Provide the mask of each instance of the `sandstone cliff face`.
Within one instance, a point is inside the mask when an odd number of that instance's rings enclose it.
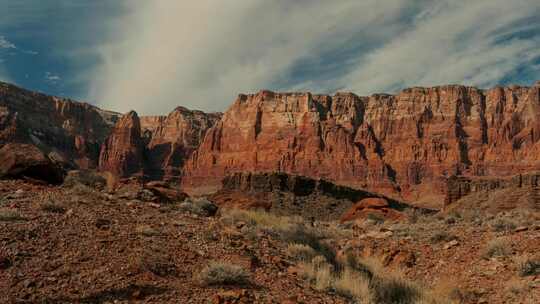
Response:
[[[12,142],[28,143],[35,145],[50,156],[70,166],[84,168],[96,168],[101,145],[109,133],[117,117],[116,113],[104,111],[85,103],[80,103],[28,91],[24,90],[12,85],[0,83],[0,146]]]
[[[381,192],[408,200],[431,198],[441,200],[445,190],[447,178],[452,175],[479,176],[501,176],[534,170],[540,168],[540,97],[540,85],[530,87],[494,88],[486,91],[464,86],[445,86],[430,88],[411,88],[394,95],[379,94],[368,97],[359,97],[353,94],[315,95],[308,93],[293,93],[281,94],[265,91],[252,95],[240,95],[223,117],[207,134],[200,147],[186,164],[185,186],[218,185],[220,179],[228,173],[244,171],[278,171],[331,180],[343,184]]]
[[[167,116],[138,117],[136,113],[129,113],[121,118],[121,114],[103,110],[87,104],[45,95],[24,90],[10,84],[0,83],[0,148],[7,143],[25,143],[35,145],[51,159],[71,169],[98,169],[116,174],[123,177],[127,177],[133,174],[145,174],[148,179],[178,179],[182,172],[182,164],[199,145],[207,130],[221,117],[221,113],[209,114],[199,111],[191,111],[181,107],[176,109]]]
[[[144,143],[141,134],[141,127],[139,118],[136,112],[132,111],[122,117],[115,126],[110,135],[102,146],[99,161],[99,170],[110,172],[120,177],[128,177],[137,174],[142,174],[143,164]]]
[[[178,180],[181,175],[184,162],[200,144],[207,130],[215,124],[221,117],[221,113],[206,113],[199,111],[192,111],[182,107],[178,107],[167,116],[155,116],[141,117],[141,127],[146,143],[146,158],[147,156],[146,174],[155,179]]]

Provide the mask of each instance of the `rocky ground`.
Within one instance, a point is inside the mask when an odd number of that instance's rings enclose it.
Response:
[[[540,276],[537,263],[530,272],[524,272],[524,261],[538,262],[540,243],[540,224],[538,216],[533,211],[493,215],[454,213],[429,215],[409,213],[407,221],[392,222],[376,217],[356,222],[340,224],[336,221],[316,221],[313,226],[299,218],[285,220],[260,213],[240,214],[215,209],[211,204],[201,205],[176,202],[161,203],[155,195],[136,186],[126,186],[115,192],[109,192],[78,184],[51,187],[18,181],[0,181],[0,288],[0,303],[354,303],[354,299],[337,285],[321,284],[320,277],[310,278],[305,263],[299,263],[291,253],[291,240],[283,237],[285,228],[292,223],[325,232],[324,244],[335,251],[338,257],[351,254],[360,257],[378,257],[382,263],[381,273],[398,273],[422,292],[431,295],[423,303],[540,303]],[[219,273],[210,278],[206,266],[215,261],[241,267],[246,280],[219,281]]]

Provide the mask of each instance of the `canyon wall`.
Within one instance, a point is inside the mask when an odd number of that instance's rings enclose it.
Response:
[[[9,84],[0,82],[0,146],[13,142],[34,144],[51,158],[69,167],[84,168],[96,168],[101,147],[120,114],[102,110],[86,103],[82,103],[28,91]]]
[[[219,189],[224,176],[242,172],[279,172],[327,180],[343,185],[381,193],[401,200],[423,202],[443,202],[453,188],[449,183],[452,177],[474,178],[498,178],[540,170],[540,82],[530,87],[497,87],[487,90],[457,85],[406,89],[395,95],[383,94],[362,97],[349,93],[338,93],[332,96],[307,93],[276,93],[268,91],[239,96],[225,113],[208,114],[179,107],[166,116],[138,116],[134,111],[122,116],[87,104],[27,91],[8,84],[0,83],[0,147],[11,142],[35,145],[48,156],[69,168],[98,169],[112,172],[123,177],[138,175],[148,179],[178,181],[185,189],[209,191]]]
[[[326,179],[349,186],[368,189],[406,200],[444,200],[448,178],[455,175],[472,176],[506,176],[540,169],[540,82],[531,87],[498,87],[488,90],[456,85],[430,88],[409,88],[396,95],[378,94],[366,98],[347,93],[340,93],[333,96],[304,93],[276,93],[265,91],[250,95],[240,95],[218,123],[208,131],[199,149],[194,152],[184,168],[186,172],[183,181],[185,187],[218,187],[222,178],[230,173],[246,171],[255,172],[268,172],[275,171]]]

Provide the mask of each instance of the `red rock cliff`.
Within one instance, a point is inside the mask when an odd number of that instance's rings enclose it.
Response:
[[[218,123],[209,130],[199,149],[192,156],[185,166],[186,176],[183,181],[186,187],[217,186],[221,178],[230,172],[249,171],[277,171],[329,179],[342,184],[378,191],[411,200],[432,199],[442,200],[447,177],[453,174],[471,176],[504,176],[538,169],[540,165],[540,85],[529,87],[498,87],[486,91],[466,86],[445,86],[430,88],[411,88],[394,95],[379,94],[368,97],[359,97],[353,94],[315,95],[308,93],[290,93],[282,94],[265,91],[252,95],[240,95]]]
[[[28,91],[9,84],[0,82],[0,146],[12,142],[27,143],[35,145],[52,158],[61,162],[65,165],[82,168],[96,168],[98,159],[100,147],[110,131],[118,115],[112,112],[104,111],[91,105]]]
[[[145,173],[153,179],[178,180],[182,173],[182,168],[184,163],[199,146],[207,130],[215,124],[221,117],[221,113],[206,113],[199,111],[192,111],[182,107],[178,107],[167,116],[159,116],[141,117],[141,125],[146,141],[146,152],[147,160]]]
[[[116,124],[110,135],[102,146],[99,161],[99,170],[110,172],[120,177],[128,177],[137,174],[142,174],[143,162],[144,144],[141,135],[141,129],[139,117],[136,112],[132,111],[122,117]]]

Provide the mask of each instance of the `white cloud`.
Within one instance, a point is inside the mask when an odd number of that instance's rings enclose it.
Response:
[[[285,89],[308,89],[314,91],[326,91],[345,87],[360,94],[391,90],[402,86],[427,85],[458,82],[483,86],[493,84],[521,65],[540,55],[539,38],[517,39],[496,43],[502,34],[510,34],[527,27],[540,32],[537,15],[540,11],[540,3],[536,0],[425,0],[417,1],[399,0],[287,1],[241,0],[224,2],[219,0],[183,1],[138,1],[122,0],[130,13],[118,21],[106,40],[117,43],[101,45],[98,51],[103,63],[92,72],[92,82],[89,100],[96,100],[104,107],[122,111],[134,109],[143,113],[165,113],[178,105],[207,110],[222,110],[231,103],[236,94],[267,88],[274,83],[285,83]],[[317,66],[291,80],[291,71],[304,61],[322,65],[329,61],[338,66],[331,76],[317,75]],[[532,21],[523,26],[515,23],[531,17]]]
[[[520,66],[540,57],[540,41],[537,33],[536,38],[522,39],[516,38],[497,43],[497,39],[522,29],[531,28],[530,23],[520,27],[517,22],[534,16],[540,11],[540,2],[533,0],[517,0],[509,2],[505,0],[436,2],[425,8],[409,31],[391,40],[381,48],[358,60],[354,72],[340,80],[341,85],[363,94],[394,89],[398,87],[420,85],[427,86],[451,83],[460,83],[484,87],[493,85]],[[532,23],[532,28],[540,31],[540,22]]]
[[[134,108],[145,113],[164,113],[179,105],[210,110],[223,110],[238,93],[255,91],[267,87],[269,83],[283,76],[297,60],[336,47],[362,30],[368,35],[377,30],[379,35],[391,35],[399,30],[395,21],[409,1],[401,0],[390,0],[382,2],[377,0],[313,1],[282,1],[240,0],[236,1],[204,0],[199,1],[155,1],[142,3],[127,1],[126,5],[133,7],[133,14],[126,17],[114,34],[119,42],[102,48],[101,53],[104,64],[96,70],[90,99],[99,100],[102,106],[124,111]]]
[[[6,39],[4,36],[0,36],[0,49],[15,49],[17,48],[15,44]]]
[[[46,72],[45,75],[45,80],[49,82],[54,84],[60,81],[61,79],[61,77],[57,75],[50,72]]]

